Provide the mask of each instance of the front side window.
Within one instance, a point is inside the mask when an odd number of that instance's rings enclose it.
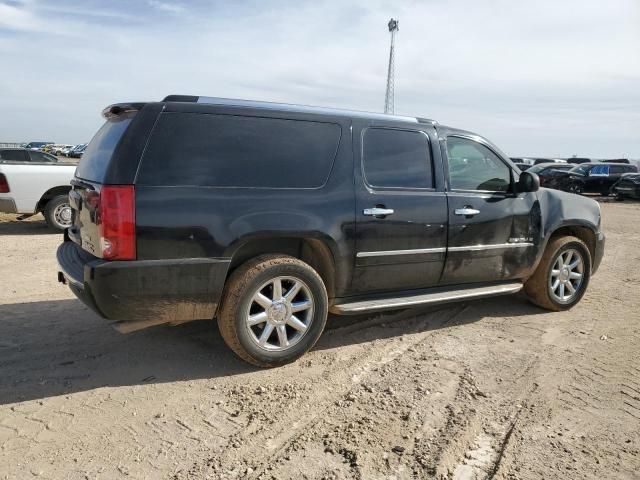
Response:
[[[447,147],[449,167],[449,175],[451,188],[455,190],[473,190],[499,192],[508,192],[511,184],[511,170],[500,158],[484,145],[469,139],[457,137],[447,137]]]
[[[363,165],[366,182],[372,187],[421,189],[434,187],[433,170],[428,138],[423,132],[382,128],[368,128],[363,135]]]

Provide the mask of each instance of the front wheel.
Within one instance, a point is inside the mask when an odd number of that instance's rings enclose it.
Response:
[[[56,197],[55,197],[48,202],[43,212],[47,224],[51,229],[62,231],[71,226],[72,222],[72,209],[67,195],[61,195]]]
[[[569,185],[568,191],[571,193],[578,194],[578,195],[583,193],[583,188],[581,184],[576,182],[574,182]]]
[[[550,241],[536,270],[533,275],[525,284],[524,289],[530,300],[537,305],[549,310],[555,311],[568,310],[580,301],[586,291],[591,275],[591,257],[588,249],[582,240],[572,236],[556,237]]]
[[[324,283],[316,271],[307,264],[293,257],[277,255],[263,255],[249,261],[233,272],[227,282],[218,317],[218,327],[225,342],[241,359],[260,367],[272,367],[295,361],[314,346],[325,327],[328,311],[328,300]]]

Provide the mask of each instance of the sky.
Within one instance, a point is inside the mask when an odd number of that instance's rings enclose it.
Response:
[[[0,0],[0,142],[44,141],[79,143],[88,141],[103,122],[99,112],[108,104],[125,101],[158,101],[168,94],[187,94],[317,105],[379,112],[383,110],[389,46],[388,19],[399,18],[395,68],[395,113],[425,117],[486,136],[511,156],[640,158],[640,0],[398,0],[394,1],[366,0],[227,1],[215,0]]]

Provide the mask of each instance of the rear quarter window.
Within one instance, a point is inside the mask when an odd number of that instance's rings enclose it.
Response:
[[[105,123],[98,131],[85,149],[78,166],[76,173],[77,177],[87,180],[102,183],[109,165],[112,156],[121,138],[131,122],[133,114],[109,119]]]
[[[155,127],[144,155],[136,183],[146,185],[169,186],[187,186],[278,188],[318,188],[325,184],[331,171],[341,136],[341,129],[339,125],[331,123],[274,118],[194,113],[162,113]]]

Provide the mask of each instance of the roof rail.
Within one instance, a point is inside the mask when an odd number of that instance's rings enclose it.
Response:
[[[162,100],[165,102],[181,102],[228,106],[235,106],[253,108],[260,108],[305,113],[310,113],[325,114],[384,120],[395,120],[416,123],[428,123],[434,125],[438,122],[428,119],[397,115],[333,108],[291,104],[249,100],[199,96],[181,95],[169,95]]]

